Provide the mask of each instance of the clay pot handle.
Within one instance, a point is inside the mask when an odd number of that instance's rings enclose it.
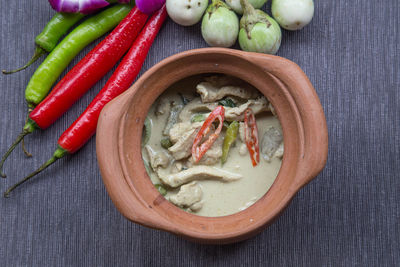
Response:
[[[96,147],[97,157],[102,178],[108,192],[113,202],[119,211],[127,218],[132,221],[151,227],[160,227],[164,220],[146,206],[144,204],[130,187],[123,173],[122,167],[120,162],[118,144],[109,140],[118,140],[120,130],[121,122],[126,110],[123,106],[129,103],[131,97],[136,91],[133,85],[128,91],[113,100],[104,107],[99,117],[96,140]]]
[[[301,130],[304,134],[302,140],[303,153],[300,157],[299,162],[300,167],[296,179],[296,186],[300,188],[305,185],[321,172],[325,165],[327,160],[328,146],[328,136],[325,116],[317,94],[314,88],[306,75],[297,64],[289,60],[280,57],[262,54],[248,53],[252,60],[254,62],[263,68],[266,73],[278,79],[286,88],[292,96],[295,101],[295,105],[301,118]]]

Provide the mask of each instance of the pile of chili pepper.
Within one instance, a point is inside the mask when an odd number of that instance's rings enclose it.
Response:
[[[192,147],[192,157],[197,164],[205,154],[212,146],[219,136],[224,125],[225,109],[222,105],[219,105],[208,115],[194,140]],[[251,108],[246,108],[244,115],[244,126],[245,142],[249,152],[253,167],[257,166],[260,161],[258,130],[254,114]],[[222,151],[223,152],[221,160],[222,164],[226,162],[229,150],[237,137],[239,127],[239,123],[236,121],[232,121],[227,128]],[[216,130],[212,132],[213,126],[215,122],[219,122]],[[203,143],[202,141],[208,136],[208,137]]]
[[[58,147],[51,158],[37,170],[7,190],[4,195],[6,197],[17,187],[45,169],[59,159],[68,154],[73,154],[78,150],[94,135],[99,115],[103,107],[114,98],[129,88],[137,76],[142,66],[152,44],[167,16],[165,5],[153,14],[146,24],[148,16],[140,11],[136,7],[132,8],[127,5],[115,5],[88,19],[71,32],[61,43],[56,46],[32,77],[26,92],[26,97],[29,107],[34,108],[30,113],[22,132],[0,161],[0,172],[5,160],[18,143],[28,134],[39,128],[44,129],[48,127],[65,112],[104,75],[113,67],[122,56],[126,54],[113,74],[104,87],[75,122],[62,134],[58,141]],[[118,27],[112,32],[73,68],[54,88],[46,98],[48,92],[55,80],[53,76],[58,76],[78,52],[89,43],[115,26],[120,21]],[[37,89],[32,84],[40,85]]]

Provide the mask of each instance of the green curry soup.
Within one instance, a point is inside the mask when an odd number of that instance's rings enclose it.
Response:
[[[174,84],[159,97],[149,110],[146,126],[143,132],[142,153],[149,176],[156,187],[165,198],[175,205],[189,212],[202,216],[222,216],[232,214],[247,208],[253,204],[267,192],[273,183],[279,171],[283,154],[283,140],[281,127],[277,117],[273,115],[273,107],[265,97],[250,85],[236,78],[223,75],[205,75],[190,77]],[[223,128],[217,139],[197,163],[191,153],[194,140],[204,122],[212,111],[219,105],[224,106],[225,116]],[[255,115],[258,133],[260,160],[257,166],[253,167],[248,147],[246,146],[245,135],[244,111],[249,107]],[[214,122],[211,132],[218,126]],[[224,142],[225,137],[230,139]]]

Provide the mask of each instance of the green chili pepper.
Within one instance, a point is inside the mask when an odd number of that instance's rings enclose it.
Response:
[[[43,30],[35,39],[35,43],[44,50],[50,53],[56,46],[61,37],[74,25],[86,15],[78,13],[56,13],[53,17],[48,23]]]
[[[173,145],[170,139],[169,138],[165,138],[160,141],[162,147],[166,149],[170,148],[172,145],[173,147]]]
[[[220,105],[228,107],[236,107],[236,105],[234,101],[230,98],[226,98],[221,100],[217,103]]]
[[[84,14],[76,13],[56,13],[44,28],[40,34],[36,36],[35,41],[36,46],[34,54],[30,60],[23,66],[17,69],[9,71],[3,70],[2,72],[5,74],[11,74],[25,69],[35,62],[38,59],[47,52],[48,53],[52,51],[56,46],[61,37],[66,34],[69,29],[85,16]]]
[[[198,122],[206,121],[205,120],[206,118],[205,114],[196,114],[194,115],[193,115],[191,119],[191,123]]]
[[[156,184],[154,185],[161,195],[165,196],[167,194],[167,190],[160,184]]]
[[[86,20],[65,37],[46,58],[33,75],[26,89],[25,94],[29,107],[33,107],[40,103],[44,99],[59,76],[78,53],[89,44],[113,28],[128,14],[131,9],[131,5],[115,5]]]
[[[227,160],[228,154],[231,146],[236,139],[238,134],[239,127],[239,123],[237,121],[233,121],[229,126],[226,132],[226,134],[224,138],[222,154],[221,163],[224,164]]]
[[[147,116],[144,122],[144,128],[142,140],[142,146],[145,146],[148,142],[151,136],[151,127],[152,129],[151,121],[150,121]]]

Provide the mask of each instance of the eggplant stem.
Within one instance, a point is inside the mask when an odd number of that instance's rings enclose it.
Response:
[[[255,8],[252,6],[248,0],[240,0],[240,4],[241,4],[243,10],[245,11],[250,15],[255,15],[256,11],[255,13]]]
[[[34,54],[30,60],[23,66],[17,69],[13,70],[2,70],[2,73],[5,74],[12,74],[18,72],[27,68],[36,61],[43,55],[47,52],[39,46],[36,46],[36,48]]]

